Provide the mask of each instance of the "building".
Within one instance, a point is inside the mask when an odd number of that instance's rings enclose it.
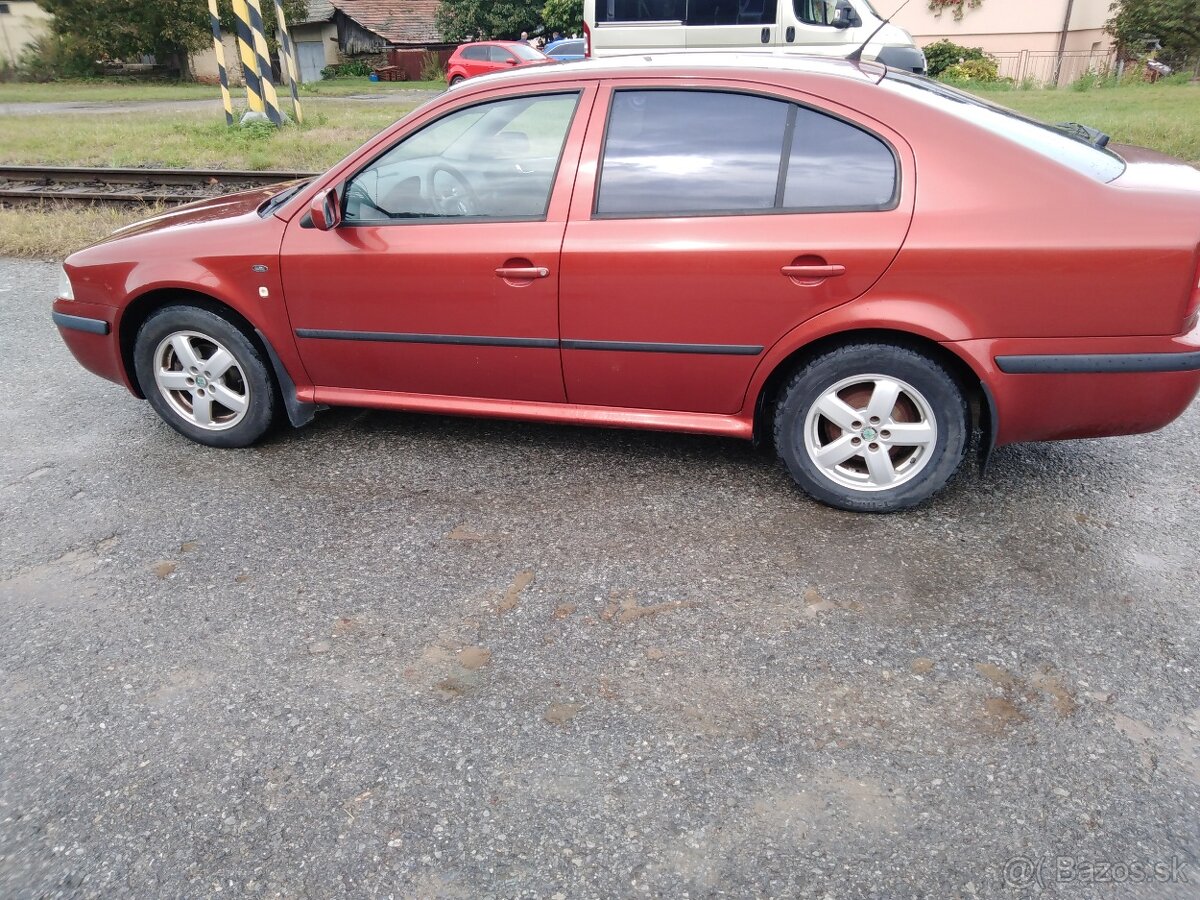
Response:
[[[15,66],[25,46],[33,42],[48,32],[51,15],[40,8],[37,3],[30,0],[9,0],[0,3],[0,69],[5,65]]]
[[[969,47],[980,47],[998,60],[1001,76],[1022,80],[1027,78],[1044,83],[1053,82],[1055,70],[1059,70],[1059,83],[1070,83],[1085,72],[1111,64],[1114,55],[1112,38],[1104,32],[1111,0],[984,0],[978,8],[966,7],[961,20],[956,20],[950,8],[936,15],[925,0],[914,0],[895,16],[895,22],[910,31],[918,45],[923,46],[944,39]],[[885,0],[877,5],[886,16],[888,3],[898,4],[900,0]],[[1061,64],[1058,53],[1065,29],[1066,38]]]
[[[396,50],[440,50],[454,46],[443,41],[436,25],[436,14],[440,0],[309,0],[306,19],[289,23],[292,40],[295,45],[300,78],[305,83],[320,80],[322,68],[358,57],[375,57],[383,64],[385,52]],[[193,55],[191,63],[195,78],[215,82],[217,75],[215,55],[210,48]],[[226,59],[231,80],[241,83],[235,37],[228,33],[224,38]]]

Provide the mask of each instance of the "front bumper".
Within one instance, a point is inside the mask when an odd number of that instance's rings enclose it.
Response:
[[[86,369],[103,378],[123,385],[132,391],[133,387],[127,377],[122,359],[120,344],[113,325],[117,311],[110,307],[59,298],[54,302],[52,317],[64,342],[79,363]]]

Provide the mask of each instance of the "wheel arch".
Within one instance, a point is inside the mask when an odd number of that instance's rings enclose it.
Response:
[[[944,344],[928,337],[898,329],[884,328],[857,328],[829,333],[816,338],[796,348],[777,362],[764,381],[755,399],[753,430],[755,443],[770,443],[773,439],[773,410],[780,389],[795,372],[817,356],[831,349],[853,343],[885,343],[911,350],[939,362],[949,370],[963,391],[971,413],[972,427],[980,429],[982,435],[979,450],[981,468],[985,468],[993,450],[998,429],[995,403],[989,388],[967,361]]]
[[[273,351],[259,330],[236,308],[209,294],[187,288],[158,288],[149,290],[130,301],[123,310],[118,326],[118,335],[121,362],[125,376],[133,392],[140,398],[144,399],[144,394],[138,381],[134,361],[134,348],[138,332],[147,319],[157,311],[170,306],[196,306],[226,318],[236,325],[264,356],[269,358],[273,355]]]

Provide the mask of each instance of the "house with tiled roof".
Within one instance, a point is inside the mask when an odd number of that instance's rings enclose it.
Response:
[[[385,51],[424,50],[445,50],[455,45],[442,39],[436,24],[436,13],[441,0],[309,0],[306,18],[289,23],[291,38],[295,46],[302,82],[320,81],[322,68],[357,57],[375,56],[382,63]],[[200,77],[216,79],[215,57],[208,51],[193,56],[193,68]],[[226,57],[231,63],[231,75],[236,79],[237,53],[231,35],[227,35]]]

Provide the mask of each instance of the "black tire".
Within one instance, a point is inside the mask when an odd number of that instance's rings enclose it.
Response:
[[[186,305],[167,306],[155,312],[143,323],[136,336],[134,350],[135,370],[142,393],[161,418],[180,434],[204,445],[222,448],[247,447],[262,438],[279,418],[280,396],[273,374],[260,351],[241,329],[223,316],[204,308]],[[233,357],[234,365],[217,378],[202,379],[210,396],[208,409],[212,422],[208,428],[198,425],[185,410],[188,405],[201,403],[192,389],[173,391],[160,387],[156,379],[156,353],[170,353],[181,371],[169,373],[182,377],[189,375],[173,350],[159,347],[170,337],[182,333],[194,335],[190,340],[202,363],[214,358],[213,347],[224,348]],[[245,399],[244,410],[222,406],[213,390],[228,387],[233,390],[225,396]]]
[[[464,80],[464,76],[460,75],[456,75],[450,79],[449,85],[453,86],[458,84]]]
[[[914,350],[887,344],[863,344],[844,345],[815,357],[794,374],[779,391],[775,412],[774,434],[777,453],[800,488],[815,499],[830,506],[851,511],[885,513],[910,508],[924,502],[944,486],[960,466],[970,437],[970,418],[964,391],[953,374],[938,362]],[[866,407],[883,380],[904,385],[884,422],[872,424]],[[857,413],[844,429],[813,407],[825,397],[825,403],[840,400]],[[936,436],[922,445],[892,443],[888,423]],[[814,458],[816,452],[828,450],[834,455],[834,444],[844,440],[843,451],[856,453],[841,464],[820,466]],[[870,456],[884,474],[877,479],[868,462]],[[896,481],[896,487],[886,488],[888,471]]]

